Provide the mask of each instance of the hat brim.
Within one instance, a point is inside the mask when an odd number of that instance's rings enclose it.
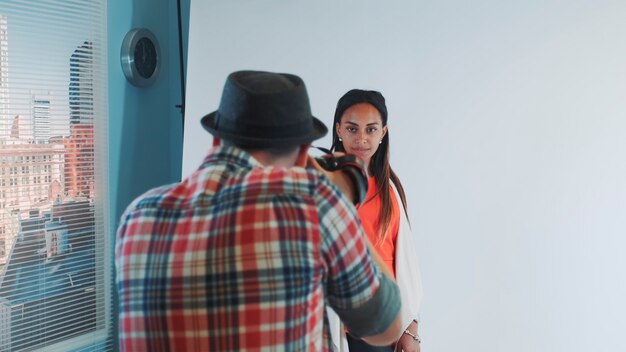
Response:
[[[216,127],[218,111],[215,111],[202,117],[201,121],[202,127],[214,136],[234,143],[251,147],[263,147],[286,146],[294,146],[308,144],[316,140],[325,136],[328,132],[328,130],[324,123],[315,117],[313,117],[313,127],[309,134],[300,136],[285,138],[264,138],[245,136],[230,133],[217,129]]]

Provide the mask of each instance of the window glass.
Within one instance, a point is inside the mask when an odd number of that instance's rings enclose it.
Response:
[[[0,342],[0,351],[44,350],[55,351],[90,350],[107,350],[111,348],[110,329],[110,252],[112,237],[107,228],[106,149],[107,126],[106,103],[106,0],[69,1],[65,0],[31,1],[3,0],[0,4],[0,171]]]

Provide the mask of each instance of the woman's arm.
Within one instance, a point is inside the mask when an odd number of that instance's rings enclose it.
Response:
[[[406,327],[405,331],[397,342],[396,351],[413,352],[421,352],[421,342],[419,338],[418,329],[418,322],[415,320],[413,320],[410,325]]]

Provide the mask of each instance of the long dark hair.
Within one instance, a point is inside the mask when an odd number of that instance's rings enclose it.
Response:
[[[390,179],[395,186],[400,196],[404,210],[408,221],[407,205],[405,193],[402,185],[399,179],[391,167],[389,161],[389,131],[387,131],[372,158],[368,167],[368,173],[374,177],[377,185],[377,190],[374,196],[380,195],[382,203],[376,224],[379,232],[376,241],[381,242],[385,240],[385,230],[388,226],[391,220],[392,212],[392,200],[390,190]],[[343,144],[339,139],[336,126],[340,122],[345,111],[352,106],[361,103],[368,103],[375,107],[380,113],[382,120],[383,127],[387,125],[388,117],[385,99],[381,93],[377,91],[353,89],[343,95],[339,100],[336,107],[332,129],[333,135],[331,151],[345,152]],[[368,202],[371,198],[364,201]]]

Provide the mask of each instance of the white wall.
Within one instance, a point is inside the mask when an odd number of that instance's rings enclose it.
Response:
[[[198,166],[212,139],[198,124],[201,116],[216,109],[226,75],[234,70],[257,69],[297,73],[306,81],[315,114],[330,126],[337,99],[351,87],[379,89],[389,100],[392,165],[406,185],[425,284],[421,331],[424,351],[626,351],[626,340],[619,337],[626,324],[626,56],[626,1],[573,1],[569,0],[396,2],[368,1],[218,1],[191,2],[187,105],[183,176]],[[329,137],[318,144],[329,146]]]

